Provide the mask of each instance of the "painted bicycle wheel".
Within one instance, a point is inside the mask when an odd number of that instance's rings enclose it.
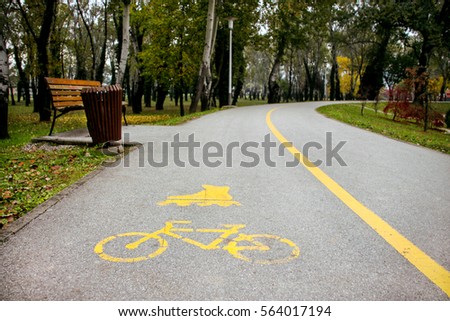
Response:
[[[157,235],[140,232],[130,232],[108,237],[99,242],[94,248],[94,252],[100,256],[104,260],[115,262],[123,262],[132,263],[147,260],[155,257],[163,253],[167,249],[168,245],[167,241]]]
[[[238,259],[259,264],[279,264],[286,263],[296,258],[300,255],[300,249],[295,243],[287,239],[275,235],[263,234],[255,234],[251,235],[243,234],[239,234],[239,236],[235,238],[226,246],[223,249],[228,251],[232,256]]]

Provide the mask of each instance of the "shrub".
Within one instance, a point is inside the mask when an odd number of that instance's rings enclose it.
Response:
[[[419,123],[423,123],[425,119],[425,107],[419,104],[410,103],[410,93],[409,86],[405,86],[399,85],[394,88],[392,97],[394,99],[390,101],[383,110],[385,114],[389,113],[389,112],[393,114],[393,119],[394,121],[397,117],[403,119],[410,120],[414,120]],[[444,119],[443,115],[429,108],[428,117],[429,122],[435,127],[439,127],[444,126]]]
[[[393,121],[398,117],[402,118],[406,118],[408,114],[409,115],[413,114],[411,108],[411,104],[409,103],[410,97],[410,92],[409,87],[402,84],[395,86],[390,95],[391,99],[383,110],[384,113],[386,114],[390,112],[393,114]]]

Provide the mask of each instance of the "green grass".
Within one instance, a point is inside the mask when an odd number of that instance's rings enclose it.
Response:
[[[0,140],[0,190],[0,228],[7,224],[8,220],[16,219],[24,215],[35,207],[97,168],[106,160],[112,157],[104,155],[98,147],[80,146],[53,146],[46,144],[30,144],[32,138],[47,135],[49,131],[51,122],[39,122],[39,114],[32,113],[33,107],[26,107],[21,103],[14,106],[9,106],[9,120],[8,131],[11,137],[10,139]],[[217,109],[189,114],[183,117],[179,117],[179,107],[175,106],[173,102],[167,99],[164,110],[158,111],[153,108],[143,108],[143,112],[137,115],[133,114],[130,106],[128,109],[127,118],[129,125],[176,125],[218,111]],[[83,111],[72,112],[57,119],[54,132],[57,133],[86,127],[86,118]],[[241,101],[238,106],[263,104],[263,101]],[[190,105],[186,104],[186,111]]]
[[[431,109],[435,111],[440,113],[445,114],[450,110],[450,102],[431,102],[430,105]]]
[[[96,169],[108,157],[99,151],[96,147],[80,146],[70,146],[61,147],[38,144],[30,144],[31,138],[40,136],[47,135],[50,128],[50,122],[39,122],[39,115],[32,112],[32,108],[20,104],[9,107],[9,120],[8,131],[11,139],[0,140],[0,175],[2,179],[0,183],[0,226],[5,225],[8,221],[22,216],[35,207],[90,172]],[[86,126],[86,122],[83,114],[77,113],[72,117],[61,117],[57,123],[58,131],[70,130]]]
[[[94,148],[82,147],[68,147],[60,149],[50,150],[43,150],[41,145],[35,145],[29,149],[20,148],[10,149],[7,157],[2,157],[0,161],[2,168],[2,175],[4,179],[0,184],[0,189],[1,197],[0,202],[2,221],[4,225],[6,217],[11,216],[18,218],[36,206],[78,180],[85,175],[93,170],[107,158],[107,157]]]
[[[385,115],[382,111],[386,103],[380,104],[378,114],[371,110],[374,106],[368,103],[364,112],[364,116],[360,115],[361,108],[361,104],[345,104],[324,106],[317,110],[326,116],[349,124],[361,128],[387,136],[396,139],[433,149],[445,153],[450,154],[450,135],[435,129],[430,129],[426,132],[423,131],[423,125],[408,121],[392,121],[392,115]],[[441,104],[433,104],[432,108],[440,112],[444,113],[450,108],[450,104],[443,103]]]

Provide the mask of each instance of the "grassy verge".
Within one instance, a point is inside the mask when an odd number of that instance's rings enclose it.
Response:
[[[98,167],[102,162],[108,158],[95,147],[79,146],[55,146],[40,144],[30,144],[31,138],[40,136],[47,135],[51,124],[47,122],[39,122],[38,114],[32,113],[32,107],[26,107],[20,104],[9,108],[9,128],[10,139],[0,140],[0,176],[4,179],[0,180],[0,227],[22,216],[38,205]],[[85,127],[86,122],[84,114],[75,113],[74,117],[61,117],[57,123],[58,131],[65,131]]]
[[[15,106],[9,106],[9,129],[10,139],[0,140],[0,190],[0,228],[9,222],[22,216],[35,207],[97,168],[101,164],[110,157],[103,154],[97,147],[79,146],[54,146],[46,144],[30,144],[31,138],[47,135],[51,124],[47,122],[39,122],[39,115],[32,112],[32,107],[25,107],[22,103]],[[157,111],[153,108],[145,108],[141,114],[135,115],[129,107],[127,118],[129,125],[135,125],[145,124],[152,125],[176,125],[217,111],[217,109],[187,115],[183,117],[179,117],[179,109],[172,102],[166,101],[165,110]],[[61,132],[86,127],[86,119],[83,111],[77,111],[61,117],[56,121],[55,132]],[[241,106],[264,103],[260,101],[242,101]]]
[[[384,105],[380,106],[377,114],[372,108],[375,107],[371,104],[367,104],[364,112],[364,116],[361,116],[361,104],[341,104],[339,105],[330,105],[319,108],[318,111],[326,116],[349,124],[354,126],[372,131],[389,137],[436,150],[445,153],[450,154],[450,135],[435,129],[430,129],[426,132],[423,131],[423,125],[408,121],[392,121],[392,115],[387,115],[382,112]],[[450,104],[437,104],[432,107],[442,113],[444,113],[450,108]]]

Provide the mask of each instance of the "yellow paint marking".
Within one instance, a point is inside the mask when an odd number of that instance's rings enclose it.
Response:
[[[280,133],[271,121],[271,116],[274,111],[281,107],[269,111],[266,116],[266,122],[273,134],[302,165],[337,197],[355,213],[374,230],[387,242],[429,279],[450,297],[450,272],[444,268],[402,235],[372,211],[357,200],[349,193],[320,169],[313,164]]]
[[[193,204],[197,204],[199,206],[205,206],[218,205],[224,207],[228,207],[232,205],[240,206],[241,204],[233,199],[229,192],[230,187],[226,186],[201,185],[205,189],[195,194],[186,195],[182,195],[170,196],[164,201],[158,203],[158,205],[163,206],[171,204],[175,204],[179,206],[189,206]]]
[[[233,256],[239,259],[250,262],[252,261],[256,263],[265,265],[272,264],[281,264],[286,263],[296,258],[300,255],[300,250],[296,244],[289,240],[275,235],[265,234],[257,234],[251,235],[243,234],[239,234],[238,238],[234,238],[227,246],[223,247]],[[290,249],[290,255],[279,258],[267,259],[253,259],[248,257],[249,253],[247,252],[247,256],[240,252],[245,251],[266,252],[270,250],[271,248],[262,242],[256,240],[258,239],[262,239],[267,241],[267,239],[272,240],[279,242],[288,246],[287,248]],[[250,245],[239,245],[238,246],[239,242],[250,243]]]
[[[108,237],[100,241],[94,248],[94,252],[99,255],[102,259],[113,262],[123,262],[132,263],[150,259],[162,254],[168,247],[168,242],[161,236],[169,236],[200,248],[204,250],[217,250],[221,249],[226,251],[236,258],[250,262],[262,264],[270,264],[285,263],[299,256],[300,252],[298,247],[292,241],[273,235],[265,234],[249,235],[238,232],[247,226],[240,224],[224,224],[222,229],[208,229],[210,228],[196,229],[182,228],[174,227],[174,224],[188,225],[192,221],[167,221],[165,226],[158,230],[151,233],[136,232],[124,233]],[[275,259],[260,259],[250,258],[252,253],[248,251],[260,252],[272,250],[271,246],[259,241],[255,238],[262,238],[266,241],[270,240],[277,245],[276,249],[281,248],[280,243],[283,245],[281,251],[276,251],[275,255],[282,257]],[[209,244],[205,244],[190,238],[177,234],[177,232],[194,233],[216,233],[220,235]],[[137,250],[139,246],[148,241],[152,241],[152,247],[157,240],[157,249],[145,256],[129,257]],[[112,251],[118,255],[106,254],[105,251]],[[239,242],[251,243],[249,245],[238,245]],[[116,243],[116,246],[109,245],[110,242]],[[246,251],[248,257],[240,252]],[[121,243],[116,242],[120,239]],[[122,257],[124,253],[126,257]]]
[[[205,228],[195,229],[191,229],[191,232],[206,233],[217,233],[222,234],[214,240],[210,244],[205,244],[192,239],[185,237],[181,237],[186,243],[194,245],[204,250],[209,250],[220,249],[219,244],[221,243],[231,235],[238,233],[239,229],[245,228],[245,225],[239,224],[235,224],[237,225],[233,225],[223,226],[229,229],[211,229]],[[177,228],[172,228],[171,231],[178,232],[186,232],[187,229]]]
[[[126,233],[120,234],[116,236],[112,236],[104,239],[97,244],[94,249],[94,252],[99,255],[103,259],[108,261],[117,262],[122,262],[133,263],[153,258],[163,253],[167,249],[168,245],[167,241],[160,237],[152,234],[147,233],[135,232]],[[125,247],[130,250],[137,248],[141,244],[151,239],[156,239],[158,242],[158,248],[153,252],[145,256],[127,258],[117,257],[112,256],[103,252],[103,246],[110,242],[119,237],[131,237],[133,238],[137,236],[143,236],[142,238],[135,242],[127,244]]]

